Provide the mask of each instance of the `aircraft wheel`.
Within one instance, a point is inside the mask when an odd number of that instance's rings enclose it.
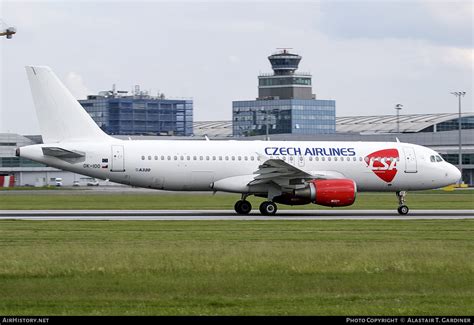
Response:
[[[237,201],[234,207],[235,211],[239,214],[249,214],[252,209],[251,203],[248,201],[244,200],[241,200]]]
[[[262,215],[275,215],[277,211],[277,207],[275,203],[273,202],[266,201],[261,203],[260,208],[259,208]]]
[[[398,213],[402,215],[407,215],[409,211],[409,208],[405,205],[403,205],[398,208]]]

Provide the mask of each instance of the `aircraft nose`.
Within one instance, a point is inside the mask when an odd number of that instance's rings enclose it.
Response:
[[[461,178],[461,173],[459,169],[455,166],[453,165],[448,166],[450,167],[448,173],[450,180],[453,184],[458,182]]]

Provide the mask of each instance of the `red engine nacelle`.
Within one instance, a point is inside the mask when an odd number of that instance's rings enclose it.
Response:
[[[355,200],[357,191],[355,182],[350,179],[331,179],[327,180],[314,180],[309,182],[307,187],[293,191],[296,198],[307,199],[316,204],[320,205],[333,207],[340,206],[348,206],[353,204]]]

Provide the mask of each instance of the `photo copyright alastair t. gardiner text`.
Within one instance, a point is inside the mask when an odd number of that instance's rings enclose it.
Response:
[[[472,317],[443,317],[440,316],[436,317],[345,317],[346,324],[472,324]]]

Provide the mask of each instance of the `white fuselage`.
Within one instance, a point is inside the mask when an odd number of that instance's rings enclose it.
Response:
[[[358,191],[386,191],[417,190],[437,188],[455,183],[460,177],[459,169],[443,160],[433,161],[433,156],[440,156],[431,149],[416,145],[396,142],[337,142],[285,141],[250,141],[140,140],[123,141],[111,138],[108,142],[63,142],[56,144],[35,145],[21,148],[20,156],[58,168],[101,179],[108,179],[113,182],[142,187],[176,191],[212,191],[214,182],[236,176],[253,175],[266,159],[282,159],[287,163],[307,173],[316,174],[322,171],[326,175],[336,174],[355,181]],[[56,145],[62,149],[84,153],[84,158],[63,159],[43,154],[42,147],[53,147]]]

